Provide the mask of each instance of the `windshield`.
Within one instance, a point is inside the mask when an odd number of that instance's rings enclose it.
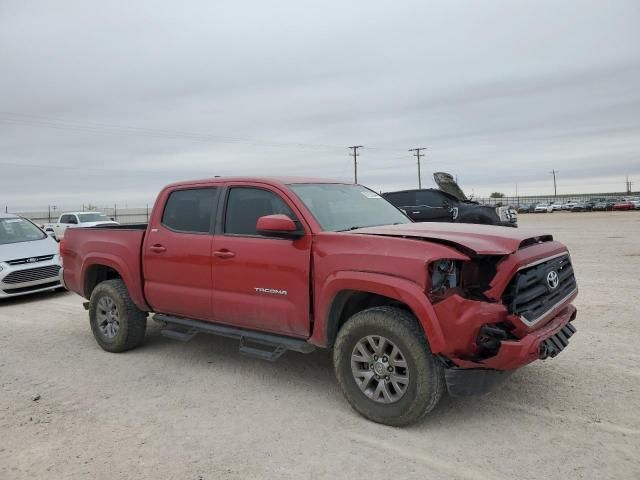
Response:
[[[6,244],[41,240],[46,238],[46,234],[32,223],[26,219],[20,218],[0,218],[0,244]]]
[[[80,213],[78,215],[80,223],[97,222],[106,221],[111,221],[111,219],[104,214],[100,213]]]
[[[314,216],[323,229],[329,231],[344,231],[358,228],[384,225],[412,223],[409,219],[399,210],[379,195],[372,191],[359,185],[345,184],[294,184],[289,186],[304,203]]]

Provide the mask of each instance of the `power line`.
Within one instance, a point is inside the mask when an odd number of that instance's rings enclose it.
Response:
[[[4,112],[0,112],[0,122],[8,124],[86,132],[90,133],[136,135],[155,138],[172,139],[184,139],[192,141],[243,144],[266,147],[288,147],[338,150],[344,147],[336,145],[316,144],[293,142],[272,142],[261,140],[238,137],[156,129],[131,126],[100,123],[82,121],[82,122],[26,115],[21,115]]]
[[[127,135],[166,139],[182,139],[199,142],[241,144],[259,147],[292,148],[309,148],[319,150],[338,150],[344,148],[338,145],[320,144],[297,142],[282,142],[268,141],[243,137],[218,135],[150,128],[132,126],[128,125],[69,120],[39,116],[13,113],[0,111],[0,122],[13,125],[41,128],[76,131],[96,134]],[[400,148],[392,147],[368,147],[369,149],[381,151],[396,151]]]
[[[418,179],[418,186],[420,190],[421,188],[421,167],[420,158],[426,154],[421,154],[421,150],[425,150],[428,148],[426,147],[419,147],[417,148],[410,149],[407,151],[411,152],[415,152],[414,156],[417,157]]]
[[[357,173],[357,158],[359,155],[357,152],[358,149],[364,147],[361,145],[357,145],[355,146],[351,146],[347,148],[354,150],[353,151],[352,153],[354,165],[354,183],[358,184]]]

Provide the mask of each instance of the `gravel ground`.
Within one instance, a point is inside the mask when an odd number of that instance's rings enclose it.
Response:
[[[79,297],[69,293],[44,294],[0,303],[0,479],[46,478],[111,479],[327,478],[532,479],[551,478],[640,479],[640,324],[640,212],[613,213],[559,213],[521,216],[521,226],[550,232],[571,248],[579,283],[577,333],[561,356],[520,369],[494,393],[480,399],[445,399],[422,424],[400,430],[367,422],[352,411],[343,398],[333,376],[329,352],[321,351],[308,355],[289,353],[274,365],[238,355],[236,341],[201,334],[187,345],[160,337],[156,323],[150,322],[145,346],[125,354],[109,354],[96,347]]]

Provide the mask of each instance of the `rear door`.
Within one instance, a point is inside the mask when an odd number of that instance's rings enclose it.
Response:
[[[263,237],[256,232],[256,221],[262,216],[274,214],[285,214],[298,223],[302,218],[285,192],[260,184],[229,184],[225,195],[224,208],[220,213],[213,242],[213,285],[214,289],[213,308],[216,321],[241,327],[299,337],[308,337],[310,329],[310,296],[309,285],[312,238],[307,225],[300,224],[306,231],[305,236],[297,240]]]
[[[219,188],[209,186],[195,187],[179,188],[165,193],[164,210],[153,213],[152,220],[143,247],[143,267],[145,283],[145,295],[152,308],[157,312],[205,320],[212,320],[212,272],[211,253],[213,233],[213,222],[218,201]]]

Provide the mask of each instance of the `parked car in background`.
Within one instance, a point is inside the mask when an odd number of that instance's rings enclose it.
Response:
[[[550,213],[554,211],[552,205],[545,203],[540,203],[539,205],[538,203],[534,209],[534,213]]]
[[[630,201],[620,201],[622,202],[618,202],[613,205],[612,209],[616,211],[621,211],[634,210],[636,207],[634,203]]]
[[[535,203],[532,203],[528,204],[522,204],[517,207],[517,212],[520,213],[534,213],[535,209],[535,207],[539,204]]]
[[[640,200],[631,200],[631,203],[633,203],[635,208],[633,209],[640,209]]]
[[[30,293],[55,289],[61,287],[58,276],[60,268],[60,261],[58,244],[31,221],[15,215],[0,213],[0,299],[22,295]]]
[[[573,201],[569,201],[565,203],[564,203],[561,210],[572,211],[573,207],[580,203],[580,202]]]
[[[49,236],[53,238],[55,237],[55,234],[53,226],[54,224],[49,223],[47,224],[42,224],[38,226]]]
[[[534,232],[483,225],[415,223],[379,195],[361,185],[305,178],[221,178],[171,184],[160,192],[148,225],[70,229],[61,245],[64,267],[61,276],[69,289],[86,298],[90,327],[99,347],[114,354],[135,348],[144,341],[148,314],[162,324],[161,335],[186,342],[199,332],[238,338],[241,353],[273,362],[288,350],[309,353],[318,347],[331,349],[335,374],[348,402],[360,415],[380,423],[401,427],[417,421],[435,407],[445,391],[457,397],[485,393],[514,370],[535,361],[556,357],[567,347],[575,329],[576,308],[572,303],[578,291],[571,258],[566,247],[544,231]],[[530,391],[535,402],[537,386]],[[107,367],[100,374],[113,375]],[[131,357],[131,369],[139,361]]]
[[[68,228],[89,227],[107,225],[118,225],[118,222],[116,222],[103,213],[94,211],[92,212],[71,212],[63,213],[59,218],[56,224],[52,224],[51,228],[53,231],[53,238],[59,241],[64,238],[65,232]]]
[[[481,204],[468,199],[450,174],[442,172],[435,172],[434,179],[440,189],[415,189],[384,193],[383,197],[395,206],[403,211],[413,220],[417,222],[442,222],[469,223],[517,227],[517,211],[509,207],[497,207]]]
[[[579,212],[592,211],[594,207],[594,204],[590,202],[578,202],[572,205],[571,212]]]
[[[555,202],[551,204],[551,207],[552,211],[560,211],[566,208],[565,207],[561,202]]]
[[[608,200],[603,200],[605,201],[598,201],[598,202],[594,204],[593,210],[598,211],[608,211],[612,210],[613,206],[616,202]]]

